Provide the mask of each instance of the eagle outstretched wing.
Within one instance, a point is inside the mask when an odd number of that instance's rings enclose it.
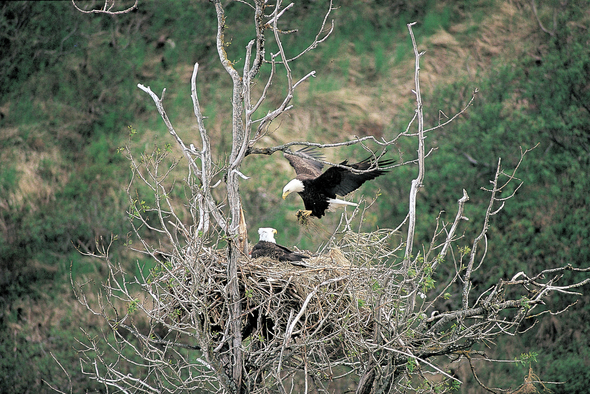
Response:
[[[387,172],[388,171],[375,168],[374,170],[362,173],[356,173],[347,168],[335,167],[330,167],[320,176],[313,181],[322,187],[326,192],[332,196],[337,195],[343,196],[359,188],[365,182],[373,179]],[[344,165],[357,170],[367,171],[374,165],[370,157],[360,162],[348,165],[347,159],[339,164]],[[393,164],[395,160],[382,160],[378,162],[378,167],[384,167]]]
[[[323,164],[317,161],[316,159],[323,159],[323,155],[314,148],[312,147],[304,147],[296,152],[306,157],[300,157],[284,151],[284,156],[295,170],[297,177],[308,178],[316,178],[321,175],[321,172],[323,168]]]

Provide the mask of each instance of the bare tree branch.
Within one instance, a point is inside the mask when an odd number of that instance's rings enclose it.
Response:
[[[78,7],[75,0],[71,0],[75,8],[80,12],[87,14],[95,13],[99,13],[113,15],[119,15],[129,13],[137,9],[139,0],[135,0],[133,5],[123,10],[117,11],[112,11],[116,4],[116,0],[104,0],[104,5],[102,9],[96,10],[84,10]],[[93,6],[94,2],[90,5]]]
[[[538,13],[535,0],[531,0],[532,7],[533,11],[533,13],[541,30],[553,37],[555,34],[557,23],[557,9],[554,9],[553,16],[553,28],[550,30],[546,28],[545,27],[542,23],[538,15]]]

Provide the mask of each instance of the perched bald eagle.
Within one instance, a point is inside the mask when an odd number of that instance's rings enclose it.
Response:
[[[292,192],[297,192],[303,200],[305,207],[304,215],[321,218],[327,212],[346,205],[357,206],[358,204],[339,199],[336,195],[343,196],[357,189],[365,182],[384,174],[388,170],[376,169],[362,173],[356,173],[347,168],[335,167],[330,167],[322,175],[323,164],[315,160],[323,157],[312,148],[308,147],[296,151],[305,157],[301,157],[285,152],[284,155],[296,172],[297,177],[285,185],[282,195],[283,199]],[[376,164],[370,157],[356,164],[348,164],[347,159],[339,164],[357,170],[368,170]],[[381,160],[376,163],[380,167],[391,165],[394,160]]]
[[[265,256],[282,261],[297,262],[309,257],[302,254],[296,253],[291,251],[285,247],[277,244],[274,238],[274,234],[276,234],[277,230],[273,228],[259,228],[258,232],[260,236],[259,241],[253,248],[250,254],[252,258],[256,258]]]

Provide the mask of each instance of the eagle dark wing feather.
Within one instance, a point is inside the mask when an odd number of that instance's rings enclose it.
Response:
[[[279,258],[280,261],[301,261],[302,259],[308,257],[294,252],[283,246],[278,244],[272,244],[277,248],[277,252],[282,253],[283,253]]]
[[[317,150],[312,147],[305,147],[296,151],[306,157],[300,157],[284,151],[284,156],[295,170],[298,177],[302,176],[305,178],[315,178],[320,176],[323,164],[314,159],[323,159],[323,156]]]
[[[348,169],[339,167],[332,167],[327,170],[319,177],[314,181],[318,185],[322,185],[326,193],[334,198],[333,196],[338,195],[343,196],[359,188],[365,182],[373,179],[387,172],[387,170],[375,169],[371,171],[363,173],[355,173]],[[349,165],[353,169],[365,171],[371,168],[372,164],[370,157],[358,163]],[[378,166],[382,167],[390,165],[395,161],[392,160],[382,160],[378,162]],[[347,161],[343,161],[340,165],[347,165]]]
[[[275,243],[264,241],[259,241],[253,248],[251,252],[251,258],[265,257],[269,257],[281,261],[301,261],[308,256],[293,252],[287,248],[283,246],[279,245]]]

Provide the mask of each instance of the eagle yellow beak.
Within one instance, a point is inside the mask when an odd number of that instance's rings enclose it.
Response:
[[[273,229],[273,233],[276,234],[279,232],[275,229]]]
[[[289,196],[290,192],[287,191],[282,194],[282,198],[285,199],[288,194]]]

